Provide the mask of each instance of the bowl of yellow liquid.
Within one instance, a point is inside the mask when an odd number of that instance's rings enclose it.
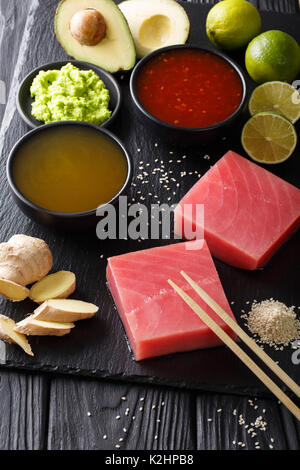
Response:
[[[125,195],[131,182],[132,172],[132,163],[131,158],[121,141],[109,131],[92,124],[73,121],[65,121],[45,125],[37,128],[28,133],[19,140],[10,153],[7,163],[7,177],[14,197],[18,205],[27,216],[41,223],[55,227],[64,228],[86,228],[96,224],[100,220],[96,213],[99,207],[103,208],[109,204],[116,206],[120,195]]]

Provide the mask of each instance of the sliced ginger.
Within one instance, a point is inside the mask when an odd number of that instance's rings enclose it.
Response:
[[[18,332],[14,330],[17,325],[12,319],[3,315],[0,315],[0,339],[1,339],[8,343],[13,343],[19,345],[27,354],[32,356],[34,355],[29,344],[25,335]]]
[[[42,303],[47,300],[52,299],[65,299],[75,291],[76,285],[76,278],[75,274],[69,271],[60,271],[55,273],[54,273],[47,276],[32,286],[29,292],[29,296],[34,302],[38,303]]]
[[[25,300],[28,296],[29,294],[29,290],[24,286],[15,283],[15,282],[4,279],[0,279],[0,294],[7,299],[12,301],[17,302]]]
[[[78,300],[68,299],[53,299],[46,301],[41,305],[34,311],[33,318],[37,320],[60,322],[73,322],[86,319],[91,318],[96,314],[99,309],[96,305],[86,302]]]
[[[33,315],[31,315],[15,325],[14,331],[28,335],[37,336],[62,336],[66,335],[70,333],[71,329],[75,327],[74,323],[69,323],[49,322],[37,320],[33,318]]]

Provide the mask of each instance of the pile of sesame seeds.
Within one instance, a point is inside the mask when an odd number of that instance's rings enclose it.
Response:
[[[300,338],[300,322],[297,318],[294,306],[288,307],[283,303],[272,298],[258,303],[255,300],[252,305],[251,310],[248,315],[246,314],[241,317],[246,319],[246,325],[250,331],[254,334],[257,342],[267,344],[278,350],[283,350],[284,347],[289,345],[294,341]]]

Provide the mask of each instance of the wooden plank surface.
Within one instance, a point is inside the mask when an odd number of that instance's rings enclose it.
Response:
[[[197,449],[215,450],[238,449],[257,450],[261,449],[266,450],[295,450],[300,449],[300,423],[289,414],[283,406],[275,400],[264,400],[252,397],[247,399],[235,396],[211,394],[213,395],[198,395],[196,399]]]
[[[188,392],[177,391],[149,386],[141,386],[67,378],[58,378],[51,381],[48,440],[48,448],[53,450],[66,449],[90,449],[115,450],[119,448],[123,450],[148,450],[152,449],[161,450],[190,450],[195,449],[194,404],[193,395]]]
[[[227,395],[203,394],[193,394],[156,387],[127,385],[92,380],[61,378],[52,378],[48,398],[48,381],[44,376],[0,370],[0,449],[39,449],[47,447],[51,449],[115,449],[116,444],[125,449],[212,449],[253,448],[258,441],[261,448],[267,448],[274,443],[274,449],[299,449],[300,435],[299,426],[288,413],[272,400],[261,400],[250,404],[247,398]],[[0,79],[6,80],[9,92],[14,67],[20,50],[24,25],[32,0],[0,0],[0,58],[5,57],[7,66],[0,68]],[[264,0],[259,2],[259,7],[281,11],[296,12],[296,2],[287,0],[270,1]],[[266,431],[258,430],[257,440],[248,433],[244,426],[255,421],[261,414],[266,416]],[[1,22],[5,19],[5,37],[1,32]],[[192,0],[196,3],[214,3],[206,0]],[[4,111],[0,104],[0,119]]]
[[[0,450],[24,450],[28,449],[37,450],[43,449],[45,445],[46,431],[46,426],[48,411],[48,379],[44,376],[13,372],[1,371],[0,378]]]

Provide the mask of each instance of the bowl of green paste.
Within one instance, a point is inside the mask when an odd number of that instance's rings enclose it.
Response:
[[[32,128],[45,124],[62,121],[75,121],[86,122],[105,127],[109,126],[115,118],[120,108],[121,100],[121,92],[119,84],[111,74],[100,68],[89,63],[78,61],[62,61],[40,66],[25,77],[20,85],[17,96],[17,109],[23,120]]]

